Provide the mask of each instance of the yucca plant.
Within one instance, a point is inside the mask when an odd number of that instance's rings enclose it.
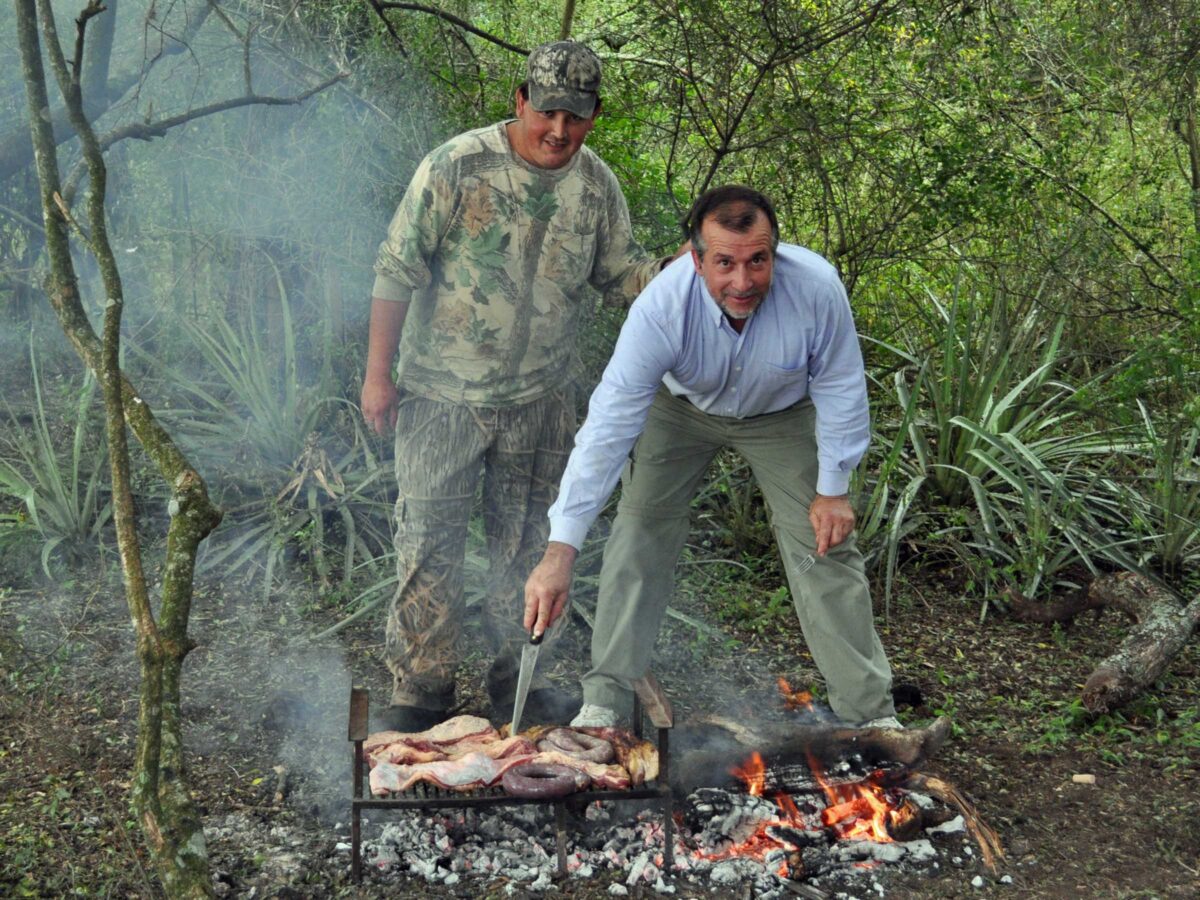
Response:
[[[1048,321],[1034,308],[1012,319],[1002,295],[985,306],[964,291],[960,280],[947,306],[929,291],[928,312],[899,334],[899,345],[876,342],[901,362],[892,375],[897,416],[879,429],[875,443],[886,450],[863,509],[862,534],[882,547],[889,595],[899,542],[908,534],[951,549],[987,594],[1000,581],[1032,596],[1048,590],[1074,566],[1094,571],[1098,561],[1132,565],[1127,537],[1116,537],[1125,519],[1106,484],[1113,455],[1123,446],[1110,434],[1085,430],[1075,399],[1078,391],[1057,376],[1067,363],[1062,316]],[[1118,366],[1094,376],[1089,387],[1103,382]]]
[[[858,541],[868,567],[883,566],[885,615],[890,617],[890,604],[902,541],[921,527],[927,517],[923,510],[914,505],[927,475],[907,462],[906,452],[910,427],[916,415],[921,372],[915,389],[909,392],[897,421],[873,421],[872,440],[866,460],[855,470],[851,485],[851,496],[858,518],[856,529]],[[897,388],[902,384],[903,374],[896,372]]]
[[[1116,492],[1130,511],[1133,524],[1142,537],[1141,561],[1155,565],[1164,577],[1172,581],[1177,580],[1187,567],[1200,563],[1200,422],[1180,416],[1164,424],[1155,422],[1146,406],[1138,401],[1143,432],[1135,456],[1145,470],[1130,483],[1123,484]]]
[[[350,590],[356,575],[368,575],[376,582],[383,581],[389,545],[391,507],[386,469],[374,455],[370,444],[354,416],[345,416],[343,424],[355,440],[338,454],[331,457],[321,445],[315,432],[310,434],[302,453],[287,471],[288,481],[277,493],[232,506],[198,562],[198,571],[234,572],[249,569],[261,572],[263,595],[268,596],[292,546],[300,545],[306,550],[322,593],[335,587],[343,593]],[[326,522],[337,521],[341,532],[341,543],[334,547]],[[340,568],[340,578],[333,569]]]
[[[383,472],[357,417],[339,409],[350,404],[336,396],[328,371],[313,384],[302,382],[298,362],[304,353],[281,277],[276,270],[280,320],[279,339],[268,347],[251,316],[232,324],[218,317],[204,322],[181,318],[179,330],[191,340],[207,372],[199,379],[142,351],[140,355],[172,382],[185,401],[164,414],[191,454],[213,473],[214,490],[227,516],[201,552],[197,566],[201,572],[254,571],[268,595],[286,561],[300,551],[311,565],[322,594],[348,591],[361,563],[376,570],[375,556],[391,543],[385,523],[391,511]],[[340,533],[336,543],[327,531],[331,522]],[[331,437],[324,436],[320,428],[332,422]]]
[[[977,517],[972,520],[970,546],[980,564],[972,567],[970,557],[963,560],[978,575],[1001,580],[1005,586],[1016,587],[1025,597],[1034,597],[1060,587],[1079,587],[1063,574],[1081,568],[1094,576],[1100,563],[1132,568],[1127,523],[1119,504],[1105,488],[1108,467],[1124,447],[1104,433],[1070,434],[1026,444],[1010,433],[997,436],[979,433],[981,446],[972,450],[978,460],[1008,488],[986,487],[982,479],[970,476]]]
[[[41,564],[48,577],[51,573],[51,560],[57,555],[74,562],[95,548],[103,548],[102,534],[111,517],[111,508],[106,488],[107,456],[105,443],[87,440],[95,431],[90,417],[95,391],[94,377],[86,373],[75,407],[70,452],[64,455],[60,452],[53,434],[35,354],[31,346],[30,355],[34,394],[30,428],[22,426],[14,412],[6,406],[10,427],[10,446],[14,455],[0,460],[0,491],[18,499],[24,506],[26,523],[39,534],[42,541]]]
[[[178,320],[179,329],[198,351],[206,371],[197,377],[134,347],[135,352],[168,380],[185,401],[162,414],[196,458],[226,479],[246,483],[261,482],[264,494],[278,489],[287,481],[289,468],[300,456],[335,393],[330,385],[302,383],[297,360],[302,355],[282,277],[277,272],[281,329],[278,342],[268,347],[261,338],[261,327],[250,314],[233,324],[217,316],[200,321],[183,315]]]
[[[947,506],[960,507],[971,502],[972,479],[988,476],[987,466],[972,452],[982,446],[982,435],[1012,434],[1023,441],[1055,431],[1074,415],[1069,403],[1075,390],[1053,378],[1065,358],[1062,337],[1065,321],[1061,316],[1048,323],[1036,307],[1011,323],[1005,298],[999,294],[986,310],[973,298],[963,298],[957,289],[947,307],[931,292],[926,292],[932,314],[926,317],[920,336],[933,335],[933,346],[921,344],[918,336],[909,336],[906,348],[888,347],[909,366],[909,379],[898,373],[895,379],[896,399],[902,410],[916,403],[915,414],[907,419],[913,468],[926,478],[926,490]]]

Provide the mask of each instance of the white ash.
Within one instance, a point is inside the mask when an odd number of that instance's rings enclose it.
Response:
[[[651,890],[669,896],[681,881],[715,887],[751,884],[755,897],[772,900],[795,896],[787,887],[788,875],[833,888],[867,889],[862,880],[868,869],[878,875],[880,866],[904,867],[911,871],[936,866],[937,851],[928,839],[894,843],[837,840],[820,823],[821,801],[805,796],[795,797],[799,820],[783,821],[780,809],[769,799],[714,789],[704,789],[689,796],[682,809],[683,824],[674,830],[674,869],[665,870],[661,812],[653,807],[633,814],[628,803],[589,804],[581,816],[569,816],[565,826],[567,878],[585,879],[620,872],[619,880],[608,888],[614,894]],[[453,885],[467,879],[504,879],[510,888],[539,893],[557,890],[558,859],[552,806],[528,804],[524,806],[389,812],[382,817],[383,825],[375,839],[363,841],[363,862],[381,878],[421,878],[431,884]],[[746,856],[725,857],[729,851],[764,827],[776,847],[764,842],[761,860]],[[943,826],[928,831],[936,833],[951,830]],[[339,835],[338,848],[346,843]]]
[[[927,839],[919,839],[907,842],[880,843],[869,841],[845,841],[834,844],[829,851],[832,857],[841,862],[851,863],[869,861],[888,863],[895,863],[905,860],[920,862],[935,859],[936,851]]]
[[[958,815],[944,823],[939,825],[926,828],[925,831],[930,834],[951,834],[965,831],[965,823],[962,816]]]
[[[933,809],[937,805],[937,801],[933,798],[925,794],[914,791],[907,791],[905,796],[918,807],[923,810]]]

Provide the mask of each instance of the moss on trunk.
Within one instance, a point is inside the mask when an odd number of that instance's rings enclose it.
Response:
[[[113,484],[114,514],[126,596],[136,632],[141,681],[137,750],[132,792],[133,805],[168,897],[211,897],[213,890],[200,818],[186,788],[180,717],[180,675],[183,662],[192,645],[187,633],[193,593],[194,560],[200,543],[216,526],[222,516],[209,499],[204,482],[118,368],[123,293],[116,260],[108,241],[104,203],[106,173],[100,147],[83,111],[79,82],[79,64],[87,20],[104,10],[99,2],[90,2],[77,21],[76,59],[72,70],[64,59],[49,0],[15,0],[17,25],[51,270],[46,287],[50,302],[71,343],[102,386]],[[82,147],[90,179],[87,244],[99,266],[107,296],[102,337],[93,330],[80,300],[68,239],[71,214],[63,201],[37,26],[40,10],[46,56],[55,74]],[[137,535],[126,433],[127,423],[173,490],[159,621],[154,618]]]

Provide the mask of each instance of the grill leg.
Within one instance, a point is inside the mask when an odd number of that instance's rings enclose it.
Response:
[[[668,787],[663,802],[663,820],[664,852],[663,857],[665,874],[669,877],[673,874],[674,863],[673,848],[673,798]]]
[[[363,741],[356,741],[354,745],[354,784],[351,815],[352,878],[355,883],[360,883],[362,876],[361,845],[361,810],[358,802],[362,797],[363,765]]]
[[[659,776],[664,793],[663,800],[664,867],[668,875],[672,873],[674,864],[673,853],[673,796],[670,785],[669,762],[669,729],[660,727],[658,735],[658,745],[660,764]]]
[[[555,810],[555,829],[558,870],[558,876],[564,879],[567,875],[567,861],[565,828],[566,822],[566,809],[565,802],[559,801],[554,804]]]

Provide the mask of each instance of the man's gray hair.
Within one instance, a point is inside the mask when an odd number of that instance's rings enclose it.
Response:
[[[751,229],[761,213],[767,217],[771,230],[771,248],[773,253],[779,242],[779,230],[777,216],[769,199],[760,192],[741,185],[729,185],[709,190],[696,199],[688,215],[687,222],[688,236],[698,256],[703,259],[706,249],[701,233],[702,222],[713,217],[721,227],[744,234]]]

